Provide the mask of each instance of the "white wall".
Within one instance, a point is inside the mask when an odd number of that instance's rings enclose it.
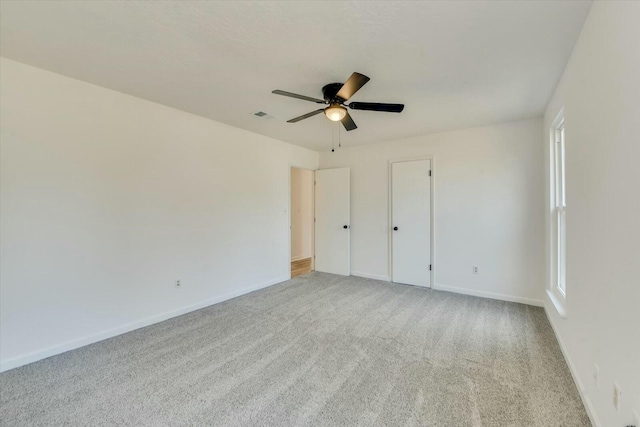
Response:
[[[539,168],[543,158],[541,118],[436,134],[397,141],[352,147],[321,153],[319,166],[326,168],[346,166],[351,168],[351,226],[351,262],[353,274],[389,280],[389,186],[388,161],[434,155],[435,253],[435,288],[450,290],[541,305],[543,291],[540,285],[543,281],[544,231],[544,180]],[[472,265],[479,266],[479,275],[472,274]]]
[[[291,260],[294,261],[309,258],[313,255],[313,220],[314,216],[313,191],[313,185],[314,176],[313,171],[294,167],[291,171]]]
[[[2,370],[16,366],[286,279],[289,273],[289,163],[315,169],[319,154],[187,113],[4,59],[0,62],[1,172],[1,218],[0,357]],[[179,290],[173,285],[178,278],[183,282]]]
[[[550,300],[546,300],[546,309],[595,424],[606,427],[629,425],[632,421],[632,407],[640,416],[640,169],[638,165],[640,157],[640,2],[594,2],[562,79],[546,111],[544,123],[546,136],[559,110],[564,106],[566,143],[567,243],[567,281],[566,318],[561,318]],[[613,407],[613,382],[620,384],[623,394],[621,412],[616,412]],[[547,287],[551,286],[552,240],[547,238]],[[546,192],[547,237],[551,235],[551,191]],[[549,183],[551,161],[548,136],[545,140],[545,174]],[[595,362],[599,365],[600,385],[598,390],[592,376]]]

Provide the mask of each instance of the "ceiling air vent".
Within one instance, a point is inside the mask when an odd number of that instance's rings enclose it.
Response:
[[[252,115],[262,119],[272,119],[275,117],[271,115],[270,114],[263,111],[257,111],[250,114],[252,114]]]

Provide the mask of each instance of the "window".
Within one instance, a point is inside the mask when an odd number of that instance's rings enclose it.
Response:
[[[565,178],[565,129],[564,118],[560,117],[556,122],[553,133],[554,137],[555,155],[555,208],[556,234],[555,238],[556,242],[556,272],[557,276],[556,285],[557,289],[563,297],[566,296],[566,201]]]

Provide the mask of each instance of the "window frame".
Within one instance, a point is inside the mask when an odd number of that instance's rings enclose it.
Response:
[[[556,226],[556,231],[555,235],[556,241],[556,287],[558,292],[566,299],[566,185],[565,128],[564,117],[554,129],[555,163],[555,170],[556,202],[555,206]]]
[[[550,131],[550,154],[552,158],[550,175],[551,179],[550,191],[553,193],[551,215],[551,242],[553,251],[552,262],[553,273],[551,279],[550,288],[547,292],[551,300],[562,317],[566,317],[565,307],[567,294],[566,271],[566,212],[567,208],[566,197],[566,139],[565,116],[562,108],[552,125]]]

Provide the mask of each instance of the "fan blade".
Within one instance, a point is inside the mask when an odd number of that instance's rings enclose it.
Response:
[[[287,121],[289,123],[295,123],[313,116],[318,114],[324,111],[324,107],[323,109],[319,109],[303,115],[292,119]]]
[[[357,129],[357,127],[355,123],[349,113],[347,112],[345,117],[341,120],[341,122],[347,131],[351,131],[352,130]]]
[[[293,93],[280,90],[275,90],[271,93],[284,96],[300,99],[317,103],[324,104],[325,102],[326,101],[306,96]]]
[[[386,112],[391,112],[398,113],[402,112],[404,108],[404,104],[396,104],[380,103],[358,102],[353,102],[348,105],[350,109],[359,110],[364,110]]]
[[[338,92],[336,96],[346,101],[349,99],[361,88],[370,80],[370,78],[360,73],[354,72],[350,77],[344,84]]]

